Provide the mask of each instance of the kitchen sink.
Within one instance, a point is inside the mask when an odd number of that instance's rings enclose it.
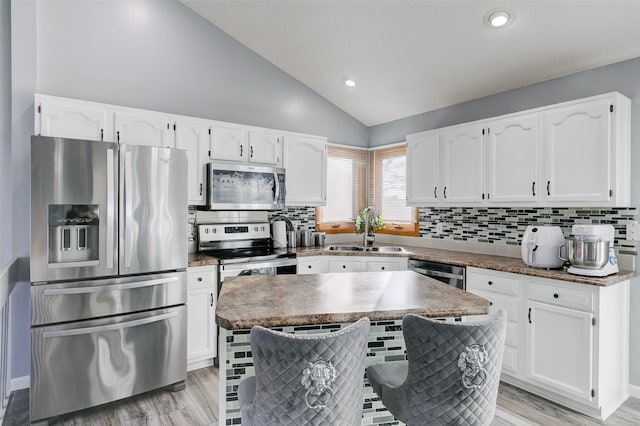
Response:
[[[358,251],[362,251],[365,249],[361,246],[349,246],[333,245],[324,249],[324,250],[329,251],[345,251],[349,252]]]
[[[379,247],[367,247],[366,252],[392,253],[403,253],[407,251],[403,247],[395,246],[381,246]],[[362,252],[366,250],[361,246],[353,246],[331,245],[323,250],[334,252]]]

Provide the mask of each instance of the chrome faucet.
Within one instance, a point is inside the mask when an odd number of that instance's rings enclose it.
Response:
[[[363,247],[366,251],[369,242],[373,243],[375,237],[369,235],[369,216],[372,211],[373,213],[373,221],[372,225],[376,228],[378,227],[378,220],[376,208],[372,206],[368,206],[364,211],[364,230]]]

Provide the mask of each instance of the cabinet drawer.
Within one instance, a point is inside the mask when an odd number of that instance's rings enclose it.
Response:
[[[561,306],[589,312],[593,312],[593,293],[586,291],[575,290],[553,285],[546,285],[534,283],[527,283],[528,299],[545,303],[557,306]]]
[[[217,270],[213,269],[207,269],[205,270],[194,270],[196,271],[189,270],[187,274],[188,280],[188,288],[196,287],[217,285]]]
[[[496,310],[502,309],[506,311],[508,321],[515,323],[518,321],[518,303],[516,299],[511,297],[478,290],[471,290],[467,289],[469,292],[489,300],[490,304],[490,309],[489,307],[490,315],[498,311]]]
[[[314,274],[323,273],[327,272],[327,260],[298,260],[298,269],[297,273],[300,275],[309,274]]]
[[[360,272],[362,268],[360,261],[350,261],[340,260],[336,261],[331,259],[328,263],[328,268],[329,272]]]
[[[518,374],[518,351],[517,349],[506,346],[504,350],[503,358],[502,371],[504,373]]]
[[[486,291],[494,293],[501,293],[506,295],[517,296],[518,294],[518,280],[514,278],[478,273],[474,271],[468,272],[466,285],[468,290],[472,289]]]
[[[400,263],[396,262],[382,261],[368,261],[366,265],[366,271],[397,271],[402,270]]]

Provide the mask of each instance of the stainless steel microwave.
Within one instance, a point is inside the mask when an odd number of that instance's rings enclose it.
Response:
[[[259,166],[243,165],[234,165],[222,163],[207,163],[207,206],[209,210],[279,210],[285,207],[286,188],[285,183],[285,169]]]

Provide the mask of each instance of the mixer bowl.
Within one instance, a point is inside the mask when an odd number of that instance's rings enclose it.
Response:
[[[612,242],[598,238],[570,237],[565,239],[567,251],[567,260],[575,267],[587,269],[601,269],[606,265],[609,259],[609,247]]]

